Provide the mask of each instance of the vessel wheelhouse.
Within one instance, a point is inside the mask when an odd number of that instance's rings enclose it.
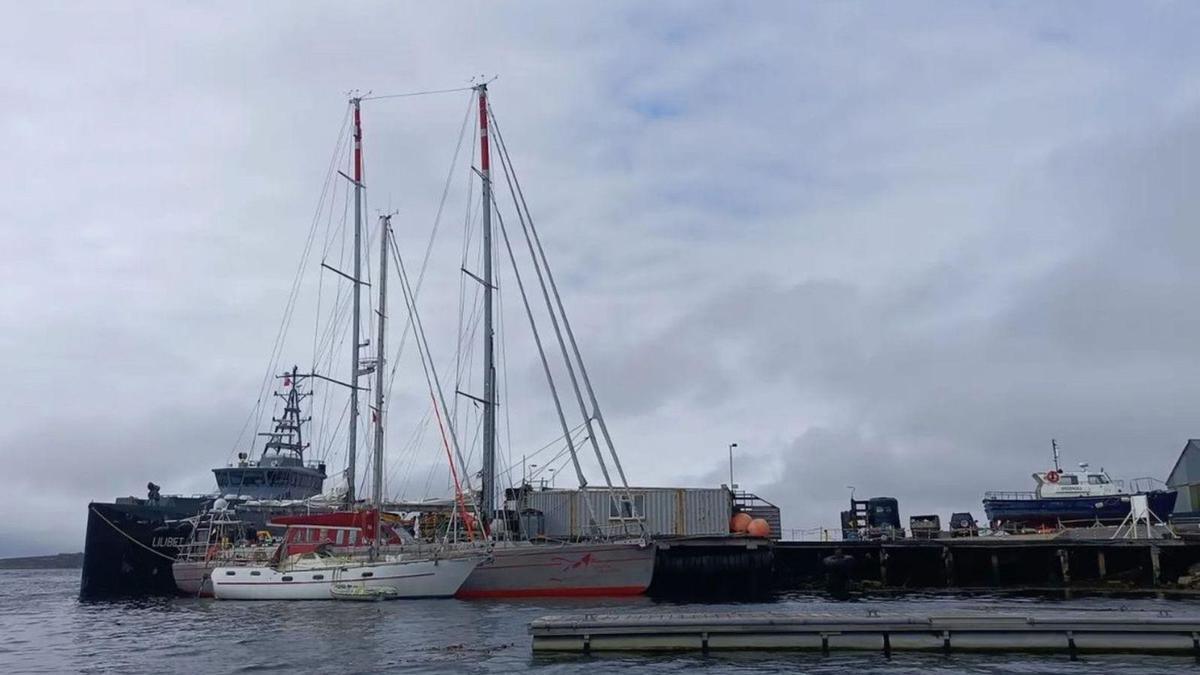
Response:
[[[247,453],[238,453],[238,463],[233,466],[213,469],[220,494],[253,499],[307,499],[321,494],[326,476],[326,468],[323,462],[304,462],[304,453],[308,446],[304,439],[303,426],[307,419],[301,417],[301,401],[312,393],[298,388],[300,380],[308,376],[300,374],[295,366],[292,371],[283,375],[284,392],[275,392],[276,396],[285,399],[281,416],[274,419],[274,430],[258,434],[267,438],[258,462],[251,462]]]

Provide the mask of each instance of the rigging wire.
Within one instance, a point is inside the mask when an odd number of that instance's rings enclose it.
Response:
[[[258,394],[255,404],[243,425],[230,451],[230,458],[236,452],[252,419],[256,429],[261,427],[262,415],[266,407],[263,399],[274,372],[277,368],[282,349],[283,339],[294,315],[295,306],[307,267],[307,263],[326,198],[329,193],[331,180],[346,137],[346,132],[350,117],[350,110],[348,106],[343,118],[318,202],[288,298],[272,348],[270,358],[260,385]]]
[[[319,275],[318,308],[314,318],[314,333],[322,335],[320,339],[314,337],[312,373],[320,372],[322,368],[330,369],[333,357],[333,348],[329,350],[328,363],[322,358],[325,335],[332,333],[332,323],[344,303],[348,304],[349,294],[342,298],[342,284],[334,285],[333,310],[330,316],[330,324],[322,331],[321,324],[322,313],[320,309],[323,298],[323,274]],[[350,189],[342,190],[343,204],[341,219],[336,230],[333,230],[333,207],[329,208],[329,214],[326,225],[326,236],[322,254],[322,264],[326,263],[335,236],[340,236],[338,268],[342,266],[345,257],[346,225],[349,218],[350,202]],[[322,391],[321,414],[316,436],[317,446],[320,451],[319,457],[323,460],[329,460],[329,448],[324,443],[331,397],[333,389],[329,383],[318,380],[313,380],[314,388],[319,381]],[[348,169],[352,158],[347,155],[346,164]],[[342,183],[335,181],[335,188]]]
[[[412,466],[415,462],[420,446],[423,442],[432,414],[432,410],[426,410],[422,418],[414,425],[408,441],[400,450],[397,459],[389,473],[389,482],[397,480],[402,476],[410,475]],[[404,481],[403,484],[406,488],[411,489],[410,481]],[[398,491],[398,495],[402,496],[405,491]]]
[[[574,358],[591,403],[591,413],[603,434],[606,446],[616,468],[627,499],[633,501],[627,479],[602,413],[560,295],[518,179],[498,124],[490,107],[485,111],[494,126],[506,179],[512,177],[509,185],[526,240],[541,282],[541,271],[544,270],[567,336],[570,342]],[[604,465],[604,461],[594,434],[590,433],[591,443],[595,449],[611,493],[616,496]],[[581,410],[591,429],[587,410],[572,371],[572,380]],[[570,360],[556,322],[555,329],[569,370],[571,369]],[[554,316],[546,286],[542,282],[542,289],[552,320]],[[644,520],[638,516],[636,521],[643,537],[648,533]],[[533,246],[536,241],[537,255],[533,255]],[[622,517],[622,528],[626,523]]]
[[[513,457],[511,417],[510,412],[513,400],[509,397],[508,360],[506,348],[507,338],[507,327],[504,317],[504,303],[505,297],[500,290],[501,285],[497,284],[496,294],[499,311],[497,312],[498,324],[497,334],[500,345],[500,370],[502,379],[503,399],[507,404],[503,407],[505,434],[505,443],[502,449],[510,468],[504,472],[509,487],[513,486],[512,472],[511,470]],[[502,269],[498,264],[495,269]]]
[[[527,461],[536,458],[543,453],[562,444],[566,440],[564,436],[560,435],[529,453],[525,453],[521,461]],[[583,437],[579,432],[586,427],[582,422],[570,430],[571,437]],[[504,468],[504,472],[511,472],[519,464],[514,458],[509,466]],[[556,453],[547,463],[555,461],[565,450],[565,445],[563,450]]]
[[[475,200],[473,169],[476,156],[476,145],[472,142],[470,160],[467,167],[472,168],[465,185],[466,189],[465,210],[463,225],[462,251],[460,261],[460,269],[467,270],[468,256],[473,249],[471,245],[474,230],[473,226],[474,220],[472,210]],[[456,390],[461,389],[463,380],[463,320],[466,304],[466,274],[459,274],[459,288],[456,341],[455,386]],[[455,397],[451,414],[456,423],[459,423],[459,399]],[[474,297],[471,302],[472,312],[478,305],[481,289],[474,285]],[[468,116],[476,109],[475,97],[473,93]],[[471,118],[478,125],[477,114]],[[469,367],[471,353],[467,353]],[[478,201],[482,205],[482,194]],[[481,257],[481,251],[476,253]]]
[[[517,193],[513,186],[514,176],[501,143],[500,153],[501,165],[524,237],[554,334],[559,347],[568,378],[576,400],[581,417],[588,427],[590,444],[593,448],[599,467],[607,488],[611,491],[614,486],[606,463],[592,428],[592,415],[588,410],[581,392],[575,366],[568,351],[558,317],[555,312],[547,286],[544,272],[535,252],[525,217],[518,202]],[[497,134],[498,143],[501,137]]]
[[[360,97],[362,101],[380,100],[411,97],[468,91],[473,91],[475,87],[461,87],[448,89],[419,91],[393,94],[371,95]]]
[[[415,296],[419,296],[423,284],[433,248],[439,230],[444,209],[452,185],[454,173],[465,135],[466,130],[474,102],[474,94],[468,101],[467,111],[460,126],[459,135],[447,175],[429,239],[426,246],[414,291]],[[389,396],[396,376],[396,371],[412,325],[412,319],[410,316],[404,325],[390,376],[387,392]]]
[[[395,262],[403,296],[409,313],[413,320],[416,342],[427,384],[432,395],[436,389],[435,403],[440,403],[443,410],[448,410],[445,402],[445,398],[419,314],[405,267],[397,245],[393,238],[390,249]],[[467,466],[461,455],[461,450],[452,420],[446,420],[450,437],[453,442],[454,451],[461,466]],[[465,473],[464,478],[468,491],[473,492],[469,473]]]
[[[531,308],[517,266],[517,262],[504,223],[497,204],[496,213],[500,231],[511,262],[515,280],[531,327],[537,349],[556,410],[557,415],[564,435],[570,441],[567,425],[551,370]],[[587,483],[573,446],[571,452],[578,480],[581,488],[586,487]]]

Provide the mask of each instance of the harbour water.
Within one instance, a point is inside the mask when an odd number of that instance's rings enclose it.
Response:
[[[880,654],[700,654],[533,657],[526,625],[531,619],[548,614],[600,612],[767,611],[835,611],[864,613],[870,609],[928,614],[961,609],[1009,609],[1022,612],[1061,609],[1197,613],[1200,603],[1194,600],[1088,597],[1069,600],[1023,597],[896,596],[835,603],[816,595],[785,595],[767,603],[679,604],[649,600],[474,601],[440,600],[369,603],[307,602],[275,603],[226,602],[184,598],[158,598],[110,602],[78,601],[79,570],[0,571],[0,673],[186,673],[369,673],[374,672],[455,673],[590,673],[603,672],[648,673],[693,671],[744,673],[1090,673],[1095,672],[1141,674],[1200,670],[1195,659],[1128,655],[1085,657],[1073,662],[1066,655],[992,654],[950,655],[897,654],[889,659]]]

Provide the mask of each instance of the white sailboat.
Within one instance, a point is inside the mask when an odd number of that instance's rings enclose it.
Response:
[[[352,511],[323,515],[350,519],[349,526],[327,523],[290,525],[288,536],[299,530],[318,534],[316,538],[286,536],[272,564],[220,566],[211,571],[212,594],[220,600],[326,600],[346,597],[407,598],[452,597],[484,558],[477,550],[454,550],[403,552],[387,555],[381,553],[387,529],[382,518],[383,484],[384,374],[387,262],[390,234],[390,215],[381,217],[379,292],[379,318],[374,371],[377,377],[374,416],[375,427],[372,504],[371,511]],[[362,165],[360,98],[352,98],[354,133],[355,242],[354,252],[353,305],[350,381],[351,401],[349,463],[349,503],[353,506],[354,464],[358,410],[358,381],[363,372],[359,362],[361,305]],[[289,553],[288,541],[321,541],[332,534],[335,541],[362,541],[368,535],[370,547],[366,557],[336,555],[328,545],[293,547]]]
[[[394,598],[442,598],[454,596],[466,579],[483,559],[477,555],[449,556],[445,557],[422,555],[407,558],[403,555],[375,557],[365,560],[356,560],[319,550],[294,555],[275,565],[218,567],[212,571],[212,584],[215,597],[222,600],[330,600],[349,594]]]

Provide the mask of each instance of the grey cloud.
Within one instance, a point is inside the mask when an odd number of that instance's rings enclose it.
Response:
[[[28,552],[77,548],[87,499],[136,492],[150,478],[172,490],[204,489],[212,467],[225,461],[256,393],[349,88],[396,91],[461,85],[477,73],[500,73],[492,97],[631,475],[640,484],[723,481],[726,443],[741,442],[746,484],[783,503],[793,526],[830,522],[845,502],[844,484],[901,498],[905,511],[976,507],[980,491],[1023,486],[1056,435],[1072,460],[1090,459],[1122,474],[1163,473],[1192,426],[1197,376],[1190,348],[1197,285],[1193,193],[1196,117],[1194,7],[1152,10],[942,4],[865,12],[854,6],[595,5],[565,9],[547,4],[416,11],[390,5],[22,8],[7,23],[0,137],[10,159],[0,169],[0,342],[7,385],[0,393],[0,450],[26,530],[0,532],[0,550]],[[390,204],[401,209],[403,250],[411,261],[422,250],[466,100],[450,97],[367,108],[369,214]],[[558,431],[517,309],[506,307],[513,454],[542,445]],[[452,370],[460,189],[421,302],[444,377]],[[428,397],[420,373],[408,361],[397,378],[390,436],[403,446]],[[395,488],[417,494],[447,481],[433,463],[441,449],[428,437],[418,450],[394,450],[408,475]],[[285,362],[304,362],[311,350],[312,309],[302,309],[283,349]],[[302,290],[311,299],[320,279],[310,271]]]

